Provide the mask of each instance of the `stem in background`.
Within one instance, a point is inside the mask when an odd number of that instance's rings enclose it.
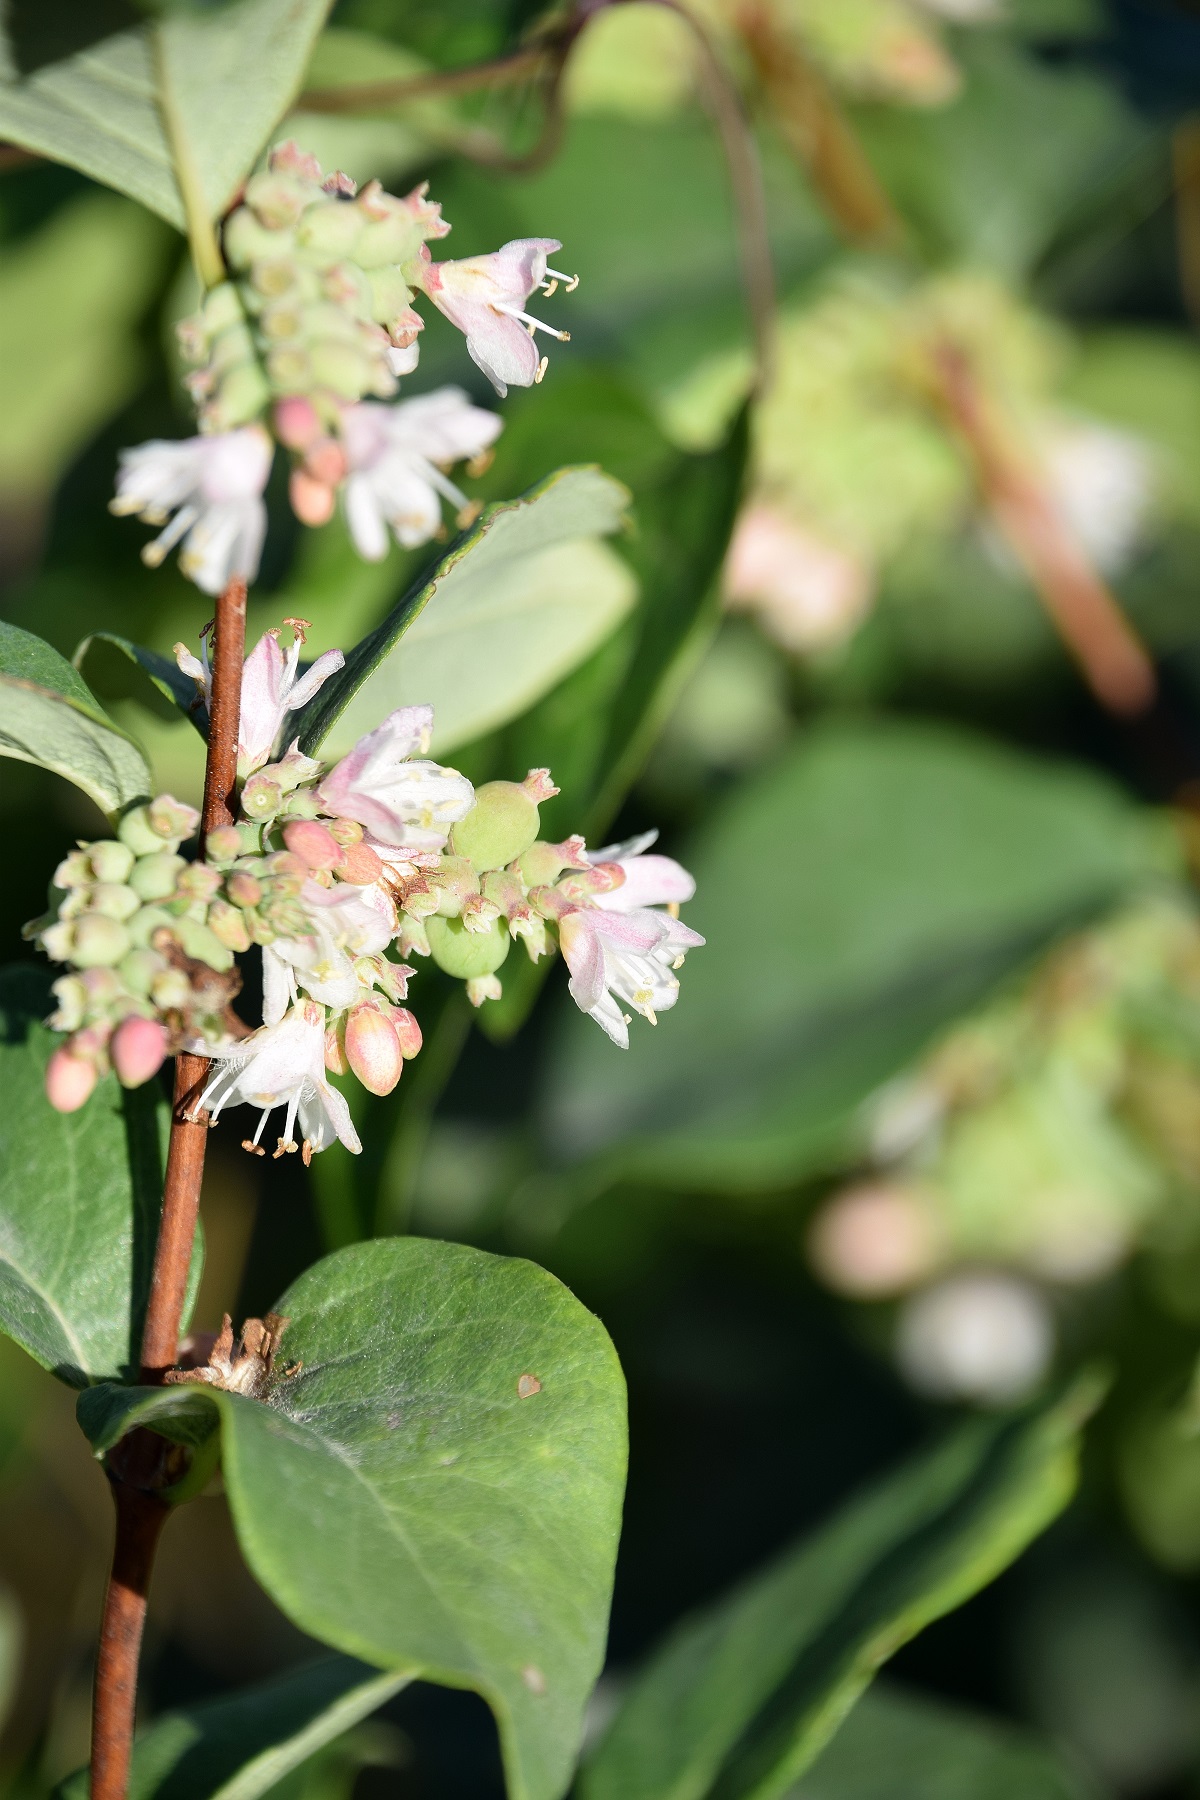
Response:
[[[331,114],[365,112],[377,108],[389,108],[410,100],[471,92],[491,86],[512,84],[542,72],[551,49],[545,42],[508,55],[446,71],[432,71],[418,76],[310,90],[302,93],[296,103],[299,111]]]
[[[795,45],[780,32],[765,5],[749,0],[738,12],[737,25],[767,99],[790,149],[800,162],[840,232],[853,243],[898,242],[902,236],[902,223],[826,82]]]
[[[137,1669],[153,1558],[168,1509],[153,1491],[169,1477],[171,1449],[152,1434],[135,1432],[110,1457],[109,1473],[116,1511],[114,1555],[104,1606],[96,1664],[92,1729],[91,1800],[126,1800],[135,1722]],[[142,1342],[142,1382],[156,1385],[177,1359],[179,1333],[197,1222],[208,1125],[207,1113],[188,1111],[209,1068],[208,1059],[183,1053],[177,1058],[174,1105],[160,1225]],[[201,832],[232,823],[245,638],[246,586],[234,580],[217,600],[212,656],[212,691]]]
[[[932,359],[938,384],[938,403],[971,458],[979,488],[993,517],[1031,581],[1064,642],[1098,700],[1112,712],[1128,718],[1144,713],[1155,701],[1157,684],[1152,660],[1106,584],[1101,580],[1039,481],[991,413],[960,347],[944,342],[934,347]]]

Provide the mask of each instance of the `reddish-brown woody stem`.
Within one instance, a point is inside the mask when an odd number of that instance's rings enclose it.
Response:
[[[115,1451],[108,1466],[116,1510],[114,1557],[106,1594],[96,1664],[92,1733],[91,1800],[126,1800],[135,1720],[137,1672],[151,1570],[167,1508],[152,1489],[164,1480],[171,1463],[161,1439],[134,1432]],[[209,1117],[195,1106],[210,1064],[206,1058],[183,1053],[177,1059],[174,1103],[160,1226],[143,1334],[141,1380],[156,1385],[175,1359],[197,1222]],[[202,834],[233,821],[246,608],[245,583],[231,582],[217,601],[212,650],[212,691],[202,819]]]
[[[1044,483],[1023,459],[990,408],[965,354],[956,344],[942,343],[933,348],[938,404],[957,433],[972,462],[981,495],[1098,700],[1115,714],[1130,718],[1148,710],[1156,696],[1156,676],[1151,658],[1118,604],[1058,512]]]

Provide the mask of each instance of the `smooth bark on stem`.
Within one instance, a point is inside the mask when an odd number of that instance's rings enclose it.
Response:
[[[938,386],[937,400],[972,461],[979,489],[995,521],[1034,587],[1067,649],[1073,656],[1096,698],[1111,712],[1130,719],[1147,711],[1156,698],[1157,680],[1152,659],[1115,598],[1060,515],[1045,484],[1010,441],[1001,421],[993,416],[965,354],[956,345],[944,343],[934,347],[933,360]]]
[[[110,1456],[109,1471],[116,1511],[113,1564],[104,1604],[96,1664],[92,1728],[91,1800],[126,1800],[135,1721],[137,1673],[150,1579],[157,1543],[169,1510],[153,1490],[169,1477],[170,1457],[164,1441],[147,1432],[134,1432]],[[175,1360],[198,1215],[209,1117],[194,1106],[210,1064],[206,1058],[180,1053],[176,1060],[175,1097],[160,1224],[142,1343],[142,1382],[157,1385]],[[212,689],[201,834],[233,822],[246,609],[246,584],[235,580],[217,601],[212,650]]]

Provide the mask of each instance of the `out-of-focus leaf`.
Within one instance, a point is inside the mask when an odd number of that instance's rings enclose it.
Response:
[[[778,766],[733,794],[682,859],[697,877],[697,894],[684,916],[708,941],[686,961],[678,1004],[653,1030],[634,1029],[628,1052],[616,1052],[593,1023],[567,1006],[548,1066],[545,1118],[553,1144],[567,1157],[611,1151],[615,1167],[649,1179],[733,1190],[769,1186],[842,1159],[858,1147],[858,1109],[866,1096],[916,1052],[929,1034],[1062,927],[1105,905],[1164,866],[1159,830],[1107,783],[1082,769],[1037,762],[960,732],[928,725],[876,721],[817,725]]]
[[[107,194],[83,196],[53,216],[41,231],[6,251],[0,267],[0,436],[0,490],[11,496],[39,496],[49,490],[70,460],[131,394],[144,361],[135,329],[159,278],[170,233],[138,207]]]
[[[180,711],[196,728],[202,737],[207,737],[207,709],[194,681],[180,670],[176,662],[121,635],[106,631],[90,633],[78,646],[72,660],[76,670],[81,671],[92,647],[99,644],[112,646],[143,672],[160,694]]]
[[[993,34],[963,35],[954,51],[968,78],[962,94],[949,106],[921,109],[900,107],[860,109],[856,121],[873,164],[902,214],[935,256],[978,261],[1012,278],[1028,274],[1057,236],[1083,209],[1094,207],[1098,190],[1114,188],[1157,141],[1157,128],[1140,121],[1113,84],[1076,67],[1050,67]]]
[[[304,78],[302,94],[282,130],[295,138],[328,169],[342,168],[361,180],[372,177],[388,180],[416,167],[430,156],[453,146],[466,132],[450,105],[438,96],[421,96],[396,104],[383,103],[351,114],[309,109],[304,103],[304,93],[326,93],[348,86],[408,81],[429,71],[429,63],[396,43],[363,31],[330,26],[318,37]]]
[[[581,1800],[775,1800],[811,1764],[882,1663],[933,1620],[957,1607],[998,1575],[1065,1506],[1076,1486],[1079,1427],[1097,1402],[1096,1384],[1086,1378],[1052,1406],[997,1422],[977,1420],[854,1501],[815,1534],[790,1549],[726,1598],[679,1624],[635,1681],[614,1722],[584,1768]]]
[[[724,445],[705,456],[682,456],[640,502],[630,556],[639,577],[641,600],[620,635],[513,727],[503,745],[512,769],[548,765],[562,791],[543,811],[543,834],[551,839],[582,829],[593,844],[606,832],[630,786],[638,776],[669,711],[713,636],[720,614],[719,576],[741,492],[748,443],[744,415]],[[511,1036],[525,1019],[550,965],[519,959],[508,963],[501,1000],[487,1003],[479,1015],[481,1028],[496,1040]]]
[[[155,1083],[123,1092],[113,1075],[105,1076],[83,1108],[66,1116],[52,1109],[44,1093],[44,1068],[57,1039],[39,1022],[52,1007],[46,976],[31,967],[13,966],[0,975],[0,1249],[0,1327],[44,1367],[75,1387],[118,1378],[136,1367],[159,1212],[165,1109]],[[193,1258],[192,1291],[198,1283],[201,1255]]]
[[[135,1743],[129,1790],[130,1800],[256,1800],[306,1760],[390,1699],[411,1679],[403,1673],[384,1673],[352,1658],[336,1656],[301,1666],[231,1697],[186,1707],[160,1717]],[[61,1800],[88,1800],[89,1772],[83,1768],[61,1785]]]
[[[21,1654],[24,1631],[20,1609],[14,1597],[6,1590],[0,1590],[0,1729],[7,1723],[15,1699],[21,1671]]]
[[[519,501],[489,506],[471,531],[399,602],[380,625],[348,653],[345,668],[329,679],[297,719],[302,749],[336,758],[398,705],[431,701],[435,710],[434,750],[440,754],[518,715],[606,638],[635,602],[635,584],[625,564],[600,539],[620,526],[629,497],[624,487],[595,467],[560,470]]]
[[[0,620],[0,755],[37,764],[71,780],[111,816],[152,793],[152,774],[138,744],[110,720],[71,664],[35,635]]]
[[[79,1419],[99,1453],[138,1423],[193,1444],[220,1424],[225,1485],[242,1549],[261,1585],[298,1626],[337,1648],[400,1672],[480,1691],[496,1713],[513,1800],[558,1800],[571,1774],[587,1698],[602,1661],[625,1468],[624,1385],[614,1351],[601,1325],[546,1270],[453,1244],[390,1238],[343,1249],[310,1268],[278,1302],[289,1323],[282,1360],[301,1367],[278,1383],[268,1404],[199,1386],[159,1390],[106,1388],[80,1404]]]
[[[90,26],[81,11],[65,10],[57,34],[51,10],[35,44],[10,24],[0,40],[0,136],[36,153],[67,164],[137,200],[180,228],[186,217],[175,166],[178,156],[187,159],[187,174],[212,218],[223,214],[298,89],[314,41],[328,10],[329,0],[236,0],[217,9],[175,9],[165,18],[110,35],[99,21]]]
[[[1062,1760],[1047,1741],[974,1711],[941,1702],[883,1681],[865,1693],[827,1747],[789,1795],[788,1800],[1101,1800],[1095,1785]]]
[[[1200,523],[1200,349],[1192,336],[1157,328],[1104,327],[1084,334],[1064,388],[1065,397],[1106,420],[1125,427],[1146,438],[1159,452],[1163,510],[1192,523]]]

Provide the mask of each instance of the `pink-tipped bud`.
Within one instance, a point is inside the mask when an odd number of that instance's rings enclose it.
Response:
[[[346,1060],[344,1038],[344,1021],[328,1027],[325,1034],[324,1045],[324,1059],[326,1069],[335,1074],[345,1075],[351,1072]]]
[[[529,770],[521,785],[535,804],[539,804],[557,795],[561,790],[551,781],[549,768],[537,768]]]
[[[139,1087],[157,1073],[167,1055],[167,1033],[159,1021],[138,1015],[130,1015],[123,1020],[114,1033],[109,1048],[109,1053],[119,1081],[126,1088]]]
[[[231,863],[243,852],[240,834],[235,826],[215,827],[207,833],[205,840],[205,855],[209,862],[215,865]]]
[[[328,522],[335,509],[336,495],[333,487],[319,480],[303,469],[292,469],[289,479],[289,497],[293,511],[300,522],[311,527],[318,527]]]
[[[346,477],[348,466],[346,454],[342,446],[335,439],[326,437],[311,446],[305,457],[304,470],[316,481],[335,489]]]
[[[404,1060],[412,1060],[422,1048],[423,1038],[421,1028],[414,1014],[406,1008],[394,1008],[391,1013],[390,1022],[396,1034]]]
[[[363,826],[356,820],[345,818],[335,818],[327,821],[327,826],[334,838],[344,849],[362,841],[364,834]]]
[[[309,400],[301,397],[291,397],[277,402],[274,411],[275,435],[285,447],[300,452],[305,451],[322,436],[323,427],[315,409]]]
[[[308,870],[338,870],[343,862],[345,853],[325,826],[314,820],[294,820],[284,827],[283,836],[289,852],[301,859]]]
[[[380,881],[384,872],[384,865],[376,852],[364,843],[358,842],[345,847],[343,862],[339,866],[337,872],[342,881],[358,885],[367,885]]]
[[[403,1057],[398,1036],[390,1020],[372,1004],[368,1002],[354,1007],[348,1015],[345,1030],[345,1055],[351,1070],[367,1090],[380,1096],[390,1093],[399,1081],[403,1068]]]
[[[65,1046],[53,1053],[48,1063],[45,1076],[47,1098],[54,1109],[62,1113],[71,1113],[81,1108],[90,1096],[97,1082],[97,1070],[93,1062],[75,1055]]]

